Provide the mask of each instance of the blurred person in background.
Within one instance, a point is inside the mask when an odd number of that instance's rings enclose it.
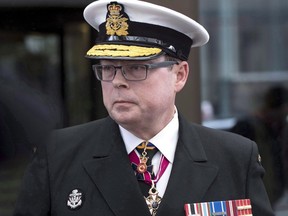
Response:
[[[48,99],[41,93],[37,90],[28,86],[25,82],[4,78],[4,75],[0,79],[0,191],[2,192],[0,195],[1,204],[0,209],[0,215],[7,216],[12,214],[19,190],[21,180],[25,169],[28,163],[32,158],[38,147],[46,143],[47,137],[51,130],[59,127],[61,119],[58,108],[52,105]]]
[[[264,178],[264,183],[272,205],[281,197],[285,187],[285,182],[282,156],[283,142],[285,134],[284,128],[287,127],[288,103],[288,93],[286,88],[282,86],[273,86],[267,90],[264,95],[264,99],[261,107],[252,115],[244,117],[238,121],[231,131],[232,132],[242,135],[254,141],[258,144],[259,151],[262,157],[262,164],[266,171]]]

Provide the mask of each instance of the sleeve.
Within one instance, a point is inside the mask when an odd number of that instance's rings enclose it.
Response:
[[[44,148],[42,149],[38,148],[31,163],[28,167],[24,175],[21,186],[18,198],[15,206],[13,216],[46,216],[52,215],[50,213],[50,192],[48,170],[46,152]]]
[[[248,197],[250,198],[252,206],[253,216],[273,216],[274,214],[263,182],[263,178],[265,171],[261,164],[261,157],[258,152],[257,144],[253,142],[252,150],[250,160],[250,164],[248,172],[248,180],[247,189]]]

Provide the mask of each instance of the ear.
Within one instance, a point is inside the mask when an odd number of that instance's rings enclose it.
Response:
[[[176,92],[180,92],[183,88],[184,87],[186,82],[188,78],[189,72],[189,65],[187,61],[183,61],[178,64],[180,65],[177,65],[176,77],[175,90]]]

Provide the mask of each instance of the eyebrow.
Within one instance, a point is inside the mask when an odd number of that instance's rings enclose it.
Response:
[[[159,61],[154,61],[158,59],[156,57],[156,59],[142,60],[105,60],[107,59],[100,60],[100,64],[115,65],[119,65],[119,63],[123,63],[124,65],[127,64],[151,64],[161,62],[159,58]],[[105,63],[102,62],[104,61]],[[165,59],[164,60],[165,62]]]

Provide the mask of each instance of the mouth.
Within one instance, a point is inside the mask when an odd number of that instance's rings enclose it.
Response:
[[[115,101],[114,104],[131,104],[134,102],[123,100],[118,100],[120,101]]]
[[[118,100],[114,102],[114,105],[119,105],[132,104],[132,102],[130,101],[122,100]]]

